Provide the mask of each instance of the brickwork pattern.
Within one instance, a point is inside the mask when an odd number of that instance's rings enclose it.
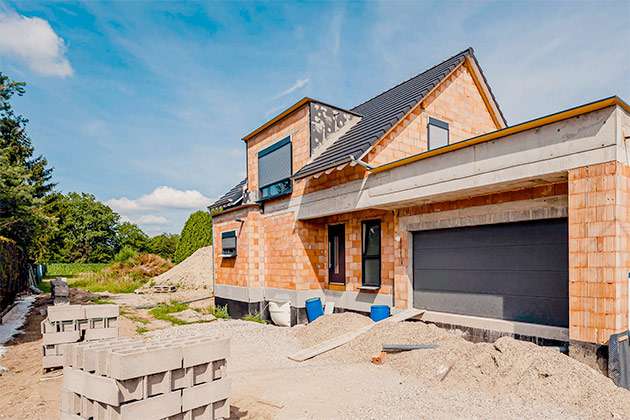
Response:
[[[43,354],[42,365],[44,369],[56,368],[62,366],[64,344],[118,337],[118,327],[119,305],[75,305],[63,304],[56,306],[48,306],[48,317],[41,322],[41,330],[43,338]]]
[[[180,337],[141,339],[123,338],[71,345],[66,345],[63,360],[64,374],[61,404],[61,419],[121,420],[128,419],[211,420],[229,418],[229,399],[231,384],[226,372],[229,353],[229,339],[217,339],[213,337],[192,336]]]
[[[455,143],[482,134],[493,131],[499,128],[494,122],[481,94],[478,89],[470,72],[465,64],[458,68],[424,100],[422,105],[404,118],[394,130],[376,144],[367,157],[368,162],[379,165],[399,159],[428,150],[428,139],[427,126],[429,116],[442,120],[449,124],[449,143]]]
[[[569,171],[569,251],[570,339],[602,344],[607,342],[610,335],[628,329],[628,274],[630,270],[630,168],[618,162],[608,163],[579,168]]]

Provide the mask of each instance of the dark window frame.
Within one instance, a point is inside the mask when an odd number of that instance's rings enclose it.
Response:
[[[290,176],[266,185],[259,185],[258,190],[259,190],[260,196],[258,201],[261,202],[286,195],[292,193],[292,181],[291,177],[293,173],[292,146],[292,138],[290,135],[258,152],[258,179],[260,182],[260,158],[274,152],[284,146],[289,145],[290,167]],[[274,188],[279,189],[279,192],[272,192],[265,196],[266,192]]]
[[[382,238],[381,219],[373,219],[371,220],[365,220],[361,222],[361,240],[362,282],[362,287],[371,287],[380,288],[382,283]],[[368,247],[366,243],[366,230],[375,225],[378,226],[379,233],[378,238],[378,255],[367,255],[366,251]],[[365,273],[366,273],[365,264],[367,260],[378,260],[378,284],[366,284]]]
[[[221,256],[225,258],[232,258],[237,256],[238,236],[236,230],[228,230],[230,231],[225,231],[221,233],[221,248],[222,252]],[[223,241],[227,238],[234,238],[234,248],[225,248]]]
[[[432,117],[429,117],[427,128],[427,139],[428,150],[432,150],[449,145],[450,143],[450,131],[448,123]],[[446,145],[437,147],[431,147],[431,139],[430,132],[431,134],[430,125],[446,130],[447,140]]]

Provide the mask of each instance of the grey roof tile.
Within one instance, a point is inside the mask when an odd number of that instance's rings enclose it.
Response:
[[[212,210],[221,208],[225,209],[237,206],[241,203],[244,193],[244,187],[248,179],[246,178],[240,182],[236,186],[232,187],[229,191],[208,207],[209,210]]]
[[[350,110],[361,115],[362,119],[346,133],[338,139],[312,161],[295,173],[293,178],[302,178],[337,166],[350,161],[350,155],[357,159],[364,153],[394,125],[401,119],[452,71],[469,55],[474,58],[473,49],[469,48],[406,81],[401,83]]]

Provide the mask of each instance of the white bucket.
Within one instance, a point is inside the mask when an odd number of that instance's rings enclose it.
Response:
[[[325,303],[324,312],[325,315],[328,315],[333,314],[334,310],[335,303],[331,301]]]
[[[269,301],[269,310],[271,318],[275,325],[280,326],[287,327],[291,327],[291,312],[290,310],[291,306],[289,301],[283,302],[279,302]]]

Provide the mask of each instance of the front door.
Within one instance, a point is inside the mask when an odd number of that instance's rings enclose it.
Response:
[[[345,284],[345,227],[342,223],[341,225],[330,225],[328,228],[328,257],[329,283]]]

